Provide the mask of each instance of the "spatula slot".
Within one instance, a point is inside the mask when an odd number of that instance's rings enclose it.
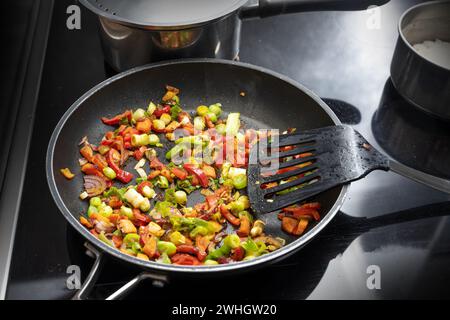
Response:
[[[283,169],[291,167],[294,167],[301,164],[305,164],[309,162],[316,162],[317,158],[316,156],[315,156],[311,153],[305,153],[305,155],[310,154],[310,156],[301,157],[295,158],[291,160],[282,162],[280,162],[279,167],[279,169]]]
[[[262,183],[266,183],[285,180],[286,179],[310,172],[318,168],[314,161],[310,161],[296,166],[292,166],[275,171],[269,171],[265,172],[261,171],[261,179]]]
[[[276,194],[291,188],[296,187],[302,188],[306,186],[306,184],[315,183],[320,180],[319,169],[315,168],[300,168],[305,169],[306,173],[304,176],[284,182],[285,183],[279,183],[275,186],[262,190],[265,198],[271,195]],[[276,176],[277,180],[280,175],[279,175]]]
[[[286,134],[278,136],[278,146],[280,147],[293,146],[303,144],[314,144],[316,140],[314,135],[307,135],[299,133],[295,133],[297,134]]]
[[[270,156],[262,154],[259,158],[259,161],[261,165],[267,164],[267,163],[278,159],[281,160],[286,160],[286,158],[305,154],[304,157],[308,156],[313,153],[316,150],[314,145],[303,145],[295,147],[289,150],[276,152]]]

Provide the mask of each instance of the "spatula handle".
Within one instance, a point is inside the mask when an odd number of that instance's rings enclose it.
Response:
[[[448,194],[450,194],[450,180],[448,180],[431,175],[427,174],[404,165],[394,161],[390,160],[389,162],[390,170],[398,174],[411,179],[415,181],[433,188]]]

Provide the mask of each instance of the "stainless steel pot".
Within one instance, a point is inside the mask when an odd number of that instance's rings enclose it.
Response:
[[[433,115],[450,121],[450,69],[437,64],[419,53],[412,45],[421,43],[427,40],[434,40],[439,39],[443,41],[450,42],[450,1],[434,1],[417,5],[411,8],[403,14],[399,22],[399,35],[393,58],[391,65],[391,76],[392,82],[396,89],[408,102]]]
[[[257,1],[239,0],[131,0],[80,0],[82,4],[99,16],[99,30],[105,59],[116,71],[121,71],[151,62],[169,59],[201,57],[212,58],[236,59],[239,51],[241,19],[263,17],[297,12],[331,10],[363,10],[372,5],[382,5],[390,0],[261,0]]]

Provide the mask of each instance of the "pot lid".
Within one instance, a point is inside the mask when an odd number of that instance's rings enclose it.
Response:
[[[82,4],[95,13],[99,15],[127,25],[149,28],[161,28],[166,29],[188,27],[199,25],[222,17],[236,10],[246,3],[249,0],[79,0]]]

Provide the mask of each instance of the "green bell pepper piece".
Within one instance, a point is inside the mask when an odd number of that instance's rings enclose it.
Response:
[[[114,247],[113,243],[108,239],[104,233],[104,231],[103,231],[99,234],[98,238],[103,242],[110,246],[113,246]]]
[[[169,256],[175,253],[176,251],[176,247],[172,242],[162,241],[158,241],[157,247],[158,249],[161,253],[165,253]]]
[[[226,125],[226,134],[229,136],[234,136],[238,133],[240,126],[240,113],[230,113],[227,118]]]
[[[132,247],[133,243],[138,242],[139,244],[140,236],[138,234],[134,233],[129,233],[124,237],[123,241],[126,245],[128,247]]]
[[[171,261],[167,254],[167,253],[166,254],[165,252],[160,255],[160,257],[155,261],[166,264],[171,264]]]
[[[155,181],[155,186],[157,186],[163,189],[167,189],[169,187],[169,183],[167,178],[161,175],[159,177],[158,175],[156,182]]]

